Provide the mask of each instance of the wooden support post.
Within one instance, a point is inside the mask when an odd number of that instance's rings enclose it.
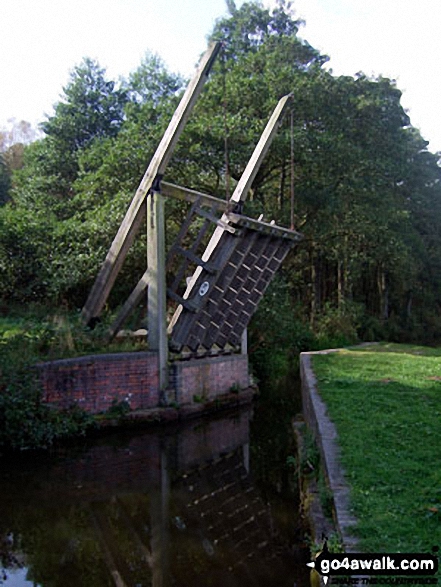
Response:
[[[194,77],[188,86],[152,159],[133,199],[98,275],[84,307],[82,311],[82,319],[87,324],[91,319],[100,315],[130,247],[139,229],[145,214],[145,198],[154,185],[155,181],[163,175],[179,137],[182,132],[212,67],[214,61],[220,50],[221,43],[212,44],[202,58]]]
[[[148,293],[148,342],[150,350],[159,351],[159,389],[164,393],[168,385],[168,346],[166,316],[166,301],[165,236],[164,197],[159,192],[152,192],[147,203],[147,263],[149,276]]]
[[[242,334],[241,341],[241,354],[246,355],[248,354],[248,330],[249,329],[245,328]]]
[[[246,199],[248,192],[264,158],[270,146],[277,129],[279,123],[291,99],[291,95],[287,95],[280,100],[275,109],[263,132],[257,145],[230,199],[230,203],[238,203]],[[217,226],[212,236],[202,257],[202,261],[208,261],[219,242],[225,230],[224,226]],[[183,297],[187,299],[191,293],[196,282],[202,270],[202,267],[197,267],[188,285]],[[178,306],[171,321],[169,328],[169,332],[171,332],[179,317],[182,311],[182,306]],[[229,217],[227,213],[224,213],[220,221],[228,225],[229,221]]]

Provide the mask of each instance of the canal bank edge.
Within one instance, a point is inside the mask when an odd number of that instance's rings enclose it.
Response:
[[[337,442],[338,438],[335,426],[327,414],[327,408],[317,389],[317,381],[313,371],[311,357],[315,354],[326,354],[339,351],[339,349],[330,349],[330,350],[311,352],[304,352],[300,354],[300,371],[303,409],[303,415],[307,426],[314,438],[319,451],[324,475],[328,486],[332,494],[334,509],[334,516],[336,528],[340,536],[345,553],[359,552],[358,542],[351,532],[358,521],[350,510],[349,494],[350,490],[345,478],[345,473],[340,464],[340,450]],[[310,522],[313,527],[313,534],[319,538],[322,532],[326,533],[326,528],[323,524],[323,516],[314,509],[310,514]]]

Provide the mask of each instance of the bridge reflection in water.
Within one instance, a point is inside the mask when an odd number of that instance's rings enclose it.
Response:
[[[32,585],[58,587],[139,587],[143,586],[162,587],[176,585],[188,587],[279,586],[308,585],[307,556],[298,536],[300,525],[295,513],[295,503],[287,504],[291,510],[290,531],[280,527],[275,510],[254,484],[250,464],[249,428],[252,413],[249,409],[208,421],[194,421],[178,428],[102,438],[79,448],[62,450],[49,457],[29,458],[13,463],[3,463],[0,475],[0,556],[6,575],[5,586]]]

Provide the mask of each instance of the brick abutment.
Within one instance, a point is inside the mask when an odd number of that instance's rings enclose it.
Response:
[[[92,414],[104,413],[115,404],[124,402],[133,410],[147,410],[164,406],[163,395],[159,389],[158,356],[157,352],[133,352],[96,355],[40,363],[36,366],[43,388],[43,401],[57,408],[64,409],[76,405]],[[183,406],[198,402],[211,401],[233,392],[237,393],[249,387],[248,356],[241,353],[222,356],[182,361],[175,361],[170,364],[170,385],[166,395],[169,404]]]

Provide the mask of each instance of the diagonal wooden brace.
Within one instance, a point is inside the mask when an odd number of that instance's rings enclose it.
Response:
[[[178,140],[182,132],[212,67],[213,63],[221,48],[221,43],[216,43],[211,45],[200,61],[195,75],[188,86],[150,163],[116,235],[87,300],[82,312],[82,319],[87,324],[94,318],[99,316],[106,302],[118,274],[143,220],[145,213],[145,199],[157,180],[162,177]]]

